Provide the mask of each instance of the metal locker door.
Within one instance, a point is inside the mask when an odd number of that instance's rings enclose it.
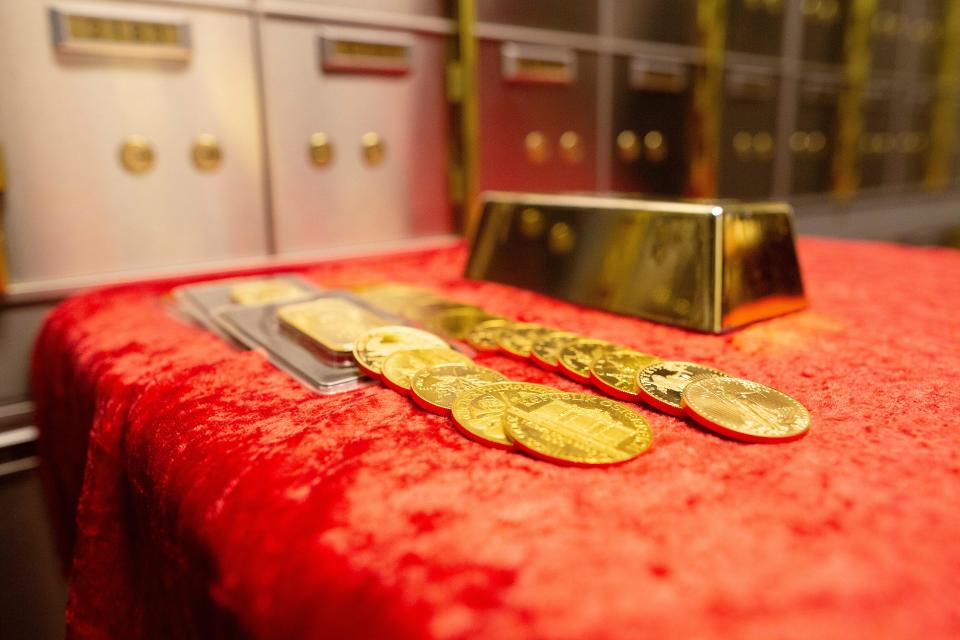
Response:
[[[755,198],[768,197],[772,186],[777,108],[778,79],[773,69],[760,67],[731,67],[726,71],[725,86],[726,95],[722,117],[720,148],[719,193],[722,197]]]
[[[275,235],[278,252],[288,254],[341,245],[389,241],[451,232],[452,224],[447,188],[448,126],[444,81],[446,45],[445,36],[341,27],[269,17],[262,22],[265,96]]]
[[[6,228],[11,279],[14,284],[259,255],[266,249],[251,18],[246,13],[107,2],[35,2],[31,0],[5,0],[0,3],[0,84],[3,88],[0,133],[7,169]]]
[[[809,76],[801,81],[795,127],[788,139],[792,160],[792,179],[791,194],[824,193],[830,191],[833,183],[832,160],[836,130],[837,110],[841,81],[839,76]]]

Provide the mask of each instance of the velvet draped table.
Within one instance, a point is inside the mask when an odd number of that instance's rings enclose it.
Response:
[[[382,385],[328,397],[317,395],[269,364],[260,353],[235,350],[213,335],[168,315],[163,294],[184,280],[117,287],[74,296],[51,313],[36,344],[33,379],[45,479],[69,576],[68,628],[75,638],[684,638],[958,638],[960,629],[960,252],[802,238],[799,246],[810,309],[721,336],[699,334],[567,304],[526,291],[463,279],[464,247],[314,264],[302,269],[305,276],[330,288],[389,280],[418,284],[512,318],[551,325],[674,359],[692,360],[781,388],[809,407],[814,426],[806,438],[785,445],[744,445],[639,405],[655,432],[653,448],[632,462],[609,468],[566,468],[480,445],[457,434],[448,419],[427,413]],[[477,361],[516,379],[587,392],[577,383],[500,355],[482,354]]]

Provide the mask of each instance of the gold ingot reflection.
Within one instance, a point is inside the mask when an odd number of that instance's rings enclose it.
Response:
[[[559,137],[559,142],[560,156],[563,161],[569,164],[579,164],[583,158],[583,147],[578,134],[573,131],[566,131]]]
[[[533,239],[540,237],[543,233],[545,226],[544,218],[541,212],[537,209],[528,207],[522,210],[520,216],[519,227],[521,234],[528,238]]]
[[[527,160],[534,164],[544,164],[549,159],[550,155],[549,143],[545,135],[539,131],[532,131],[527,134],[524,140]]]
[[[363,158],[368,165],[374,166],[378,165],[384,160],[385,154],[385,145],[380,135],[375,132],[366,132],[361,139],[361,147]]]
[[[121,164],[128,172],[137,175],[145,173],[153,168],[155,157],[152,146],[146,138],[140,135],[132,135],[125,138],[119,150],[119,156]]]
[[[319,167],[323,167],[328,165],[332,162],[334,153],[333,145],[326,134],[322,132],[317,132],[311,135],[309,143],[309,155],[311,163],[315,166]]]
[[[639,141],[635,133],[630,130],[623,130],[617,135],[616,142],[618,149],[618,154],[621,160],[626,163],[631,163],[636,161],[640,154],[640,148]]]
[[[652,163],[658,163],[662,161],[666,158],[668,151],[666,141],[662,133],[656,130],[651,130],[645,134],[643,141],[645,159]]]
[[[191,151],[191,156],[193,163],[197,169],[203,172],[211,172],[215,170],[220,166],[222,159],[222,152],[219,143],[213,135],[209,134],[201,134],[195,141]]]

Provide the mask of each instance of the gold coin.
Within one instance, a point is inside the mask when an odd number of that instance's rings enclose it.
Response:
[[[599,340],[581,338],[571,341],[558,354],[558,369],[570,378],[587,384],[590,380],[590,367],[594,360],[616,350],[623,349],[623,347]]]
[[[478,307],[466,305],[461,305],[440,310],[433,316],[426,320],[426,324],[429,329],[453,339],[460,340],[465,339],[474,326],[485,320],[492,319],[492,316]]]
[[[386,326],[371,330],[364,334],[354,342],[353,354],[356,361],[361,370],[370,377],[380,378],[382,363],[389,356],[398,351],[409,349],[432,348],[449,348],[446,342],[437,336],[426,331],[404,326]]]
[[[530,323],[516,323],[501,332],[498,337],[498,344],[501,350],[507,354],[517,358],[524,359],[529,358],[533,342],[553,330],[538,324]]]
[[[467,343],[479,351],[496,351],[500,349],[497,340],[500,332],[513,323],[501,318],[494,318],[486,320],[480,322],[473,327],[466,337]]]
[[[426,349],[411,349],[399,351],[388,356],[381,365],[381,376],[384,383],[393,390],[405,395],[409,393],[411,378],[420,370],[426,367],[439,364],[454,363],[471,364],[472,360],[466,356],[450,348],[428,348]]]
[[[642,368],[661,360],[655,356],[625,349],[607,353],[595,360],[590,367],[590,378],[596,387],[607,394],[622,400],[635,401],[639,399],[637,388],[637,375]]]
[[[308,293],[304,289],[289,281],[276,279],[259,280],[242,282],[230,287],[229,295],[232,302],[243,305],[252,305],[282,302],[301,298]]]
[[[506,381],[506,377],[496,371],[470,363],[457,363],[453,364],[439,364],[423,368],[412,377],[410,382],[411,396],[418,405],[430,411],[444,415],[448,414],[458,394],[474,387]]]
[[[559,353],[565,346],[578,337],[575,333],[559,331],[555,331],[541,337],[533,342],[530,353],[530,359],[536,364],[547,370],[556,370],[558,366],[558,357]]]
[[[699,423],[707,428],[736,439],[752,442],[784,442],[797,439],[806,434],[810,427],[810,416],[805,407],[795,399],[780,391],[752,381],[729,377],[708,377],[691,382],[682,391],[682,402],[689,415]]]
[[[354,290],[354,294],[371,304],[379,308],[390,312],[399,314],[414,300],[425,300],[436,301],[439,297],[430,291],[414,286],[396,283],[383,283],[356,288]]]
[[[652,433],[646,420],[638,413],[613,400],[587,394],[564,393],[542,396],[515,403],[506,414],[505,431],[518,448],[537,457],[564,464],[589,465],[602,465],[619,463],[632,459],[647,450],[652,442]]]
[[[695,377],[708,376],[724,376],[725,374],[715,369],[694,363],[679,361],[665,361],[652,364],[639,371],[637,378],[637,385],[640,398],[652,406],[666,413],[679,416],[686,415],[681,405],[681,394],[685,386]]]
[[[547,395],[554,395],[562,392],[553,388],[530,383],[514,382],[501,382],[464,391],[457,396],[452,407],[452,417],[457,429],[468,438],[497,448],[512,449],[513,445],[504,430],[507,411],[512,411],[514,404],[521,404],[533,401]]]
[[[282,326],[297,333],[308,341],[319,345],[328,351],[345,356],[353,351],[355,340],[369,330],[386,325],[384,319],[366,309],[346,299],[333,297],[326,297],[295,304],[286,305],[277,309],[276,314]]]

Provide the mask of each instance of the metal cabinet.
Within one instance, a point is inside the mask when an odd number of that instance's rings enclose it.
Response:
[[[690,162],[692,90],[690,66],[680,61],[636,56],[614,58],[613,136],[612,147],[614,156],[611,163],[612,188],[617,191],[679,196],[684,194],[687,183]]]
[[[558,192],[596,189],[597,71],[597,54],[571,48],[495,40],[482,40],[478,68],[480,125],[479,146],[480,168],[479,182],[481,189]]]
[[[781,48],[783,25],[783,0],[728,0],[727,44],[727,50],[766,55],[779,55]]]
[[[724,197],[760,198],[768,196],[771,191],[774,167],[778,82],[778,78],[772,68],[739,66],[728,68],[724,82],[726,94],[721,127],[720,150],[719,193]]]
[[[697,0],[645,0],[641,2],[618,1],[612,2],[613,20],[613,35],[622,38],[689,45],[695,45],[698,39],[697,20]]]
[[[792,177],[791,194],[821,193],[829,191],[833,186],[832,161],[837,122],[837,108],[841,85],[840,76],[824,75],[807,75],[800,83],[798,90],[798,104],[794,129],[790,133],[787,143],[789,147],[792,166]]]
[[[262,164],[254,69],[251,17],[245,13],[133,3],[6,0],[0,3],[0,84],[3,88],[0,134],[7,174],[5,222],[10,276],[14,283],[46,281],[82,274],[98,274],[258,255],[266,251]]]
[[[287,254],[334,246],[388,241],[449,232],[453,228],[447,190],[448,144],[448,120],[444,81],[447,37],[424,33],[352,28],[311,21],[267,17],[262,23],[262,52],[264,69],[265,114],[271,172],[274,233],[278,253]]]

